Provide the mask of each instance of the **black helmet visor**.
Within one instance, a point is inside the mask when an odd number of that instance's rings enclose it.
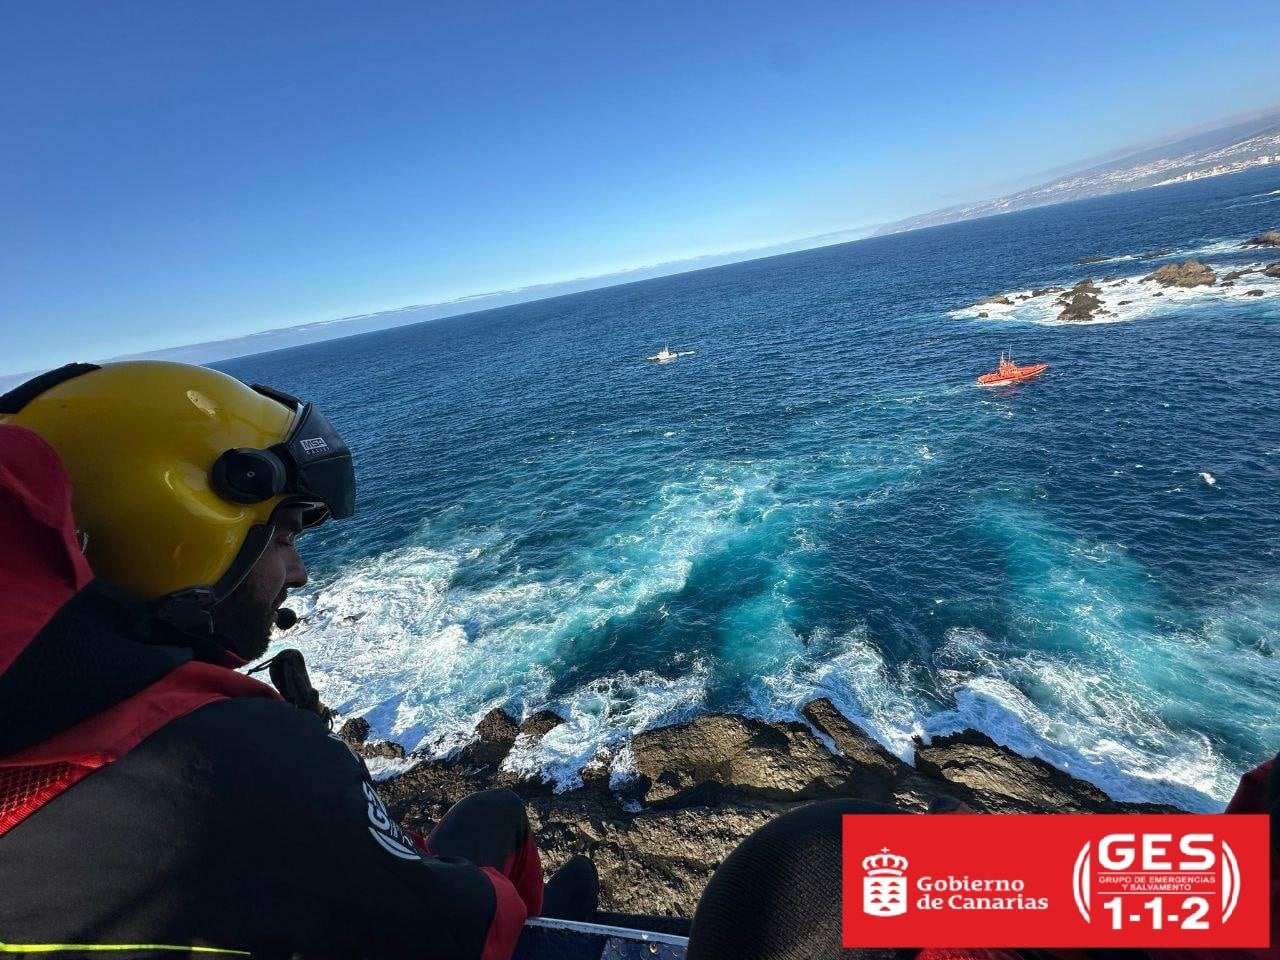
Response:
[[[316,510],[304,514],[304,524],[311,526],[331,516],[335,519],[343,519],[353,515],[355,502],[355,478],[352,458],[349,449],[335,428],[315,407],[308,403],[299,403],[293,427],[284,441],[271,448],[286,466],[287,482],[284,491],[301,500],[315,502]]]

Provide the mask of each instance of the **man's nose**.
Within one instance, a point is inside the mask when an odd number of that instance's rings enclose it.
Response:
[[[307,567],[295,549],[291,554],[286,571],[286,585],[291,588],[299,588],[305,585],[308,579]]]

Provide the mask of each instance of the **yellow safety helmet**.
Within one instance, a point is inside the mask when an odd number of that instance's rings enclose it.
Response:
[[[161,361],[131,361],[102,365],[72,364],[37,377],[0,397],[0,423],[18,424],[39,434],[57,451],[71,478],[76,527],[87,537],[86,555],[95,573],[143,601],[165,601],[174,619],[192,626],[207,620],[207,610],[241,583],[274,535],[273,515],[283,503],[304,505],[304,525],[350,516],[354,509],[354,474],[350,452],[336,431],[311,405],[259,385],[250,387],[228,375],[204,367]]]

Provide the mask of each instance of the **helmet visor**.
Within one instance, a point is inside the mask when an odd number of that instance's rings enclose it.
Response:
[[[288,475],[287,492],[299,500],[312,502],[316,507],[304,513],[304,525],[312,526],[328,518],[343,519],[353,515],[355,502],[355,476],[350,450],[332,424],[310,403],[300,403],[294,424],[285,440],[272,448],[285,464]]]

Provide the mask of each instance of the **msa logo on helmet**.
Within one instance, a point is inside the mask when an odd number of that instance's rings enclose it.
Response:
[[[309,454],[315,454],[326,453],[330,451],[329,443],[322,437],[316,437],[314,438],[305,438],[300,440],[300,445],[303,452]]]

